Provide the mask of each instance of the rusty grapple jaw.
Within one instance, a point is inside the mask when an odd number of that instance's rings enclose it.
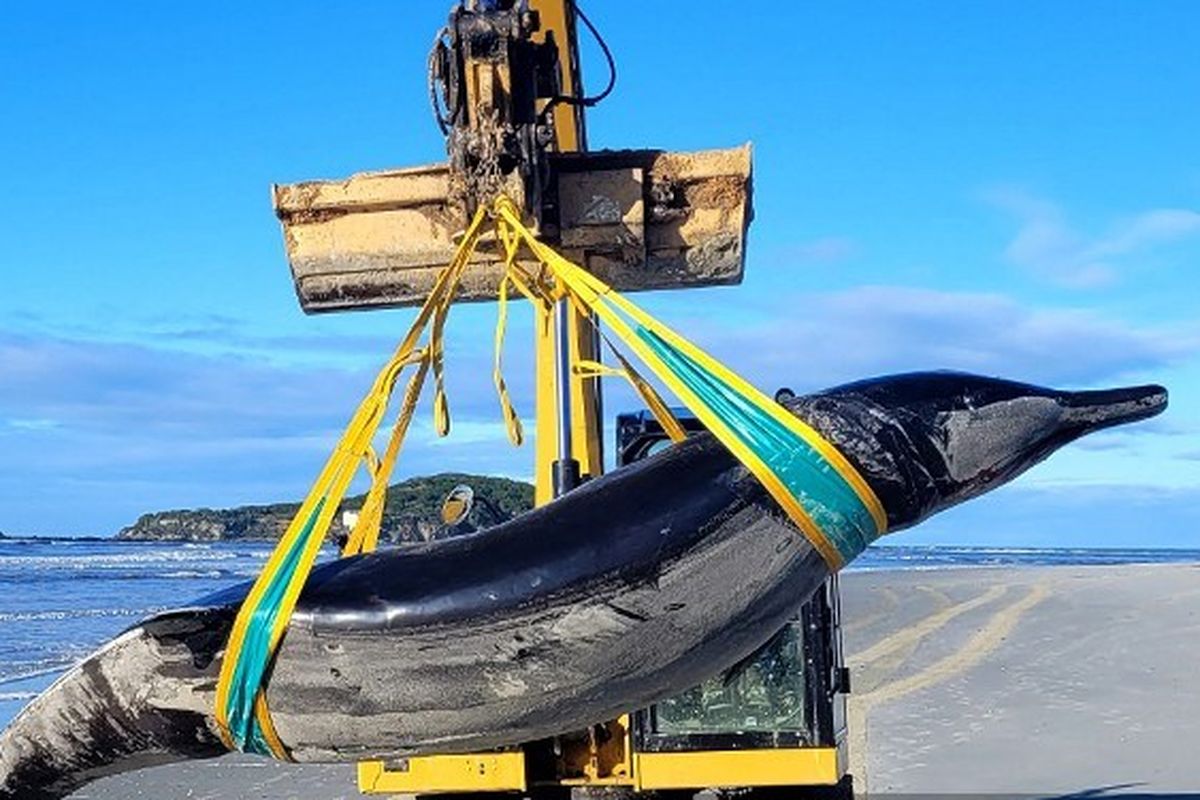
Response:
[[[499,194],[506,194],[536,222],[540,222],[544,191],[551,178],[546,156],[556,143],[553,115],[546,112],[563,92],[558,47],[551,34],[541,42],[533,40],[540,27],[539,13],[511,0],[476,1],[455,7],[445,28],[440,32],[430,56],[430,88],[435,117],[446,139],[450,173],[450,205],[464,217],[470,216],[480,205],[489,205]]]
[[[583,143],[580,114],[566,114],[564,106],[591,107],[611,92],[617,76],[612,56],[591,23],[577,14],[596,37],[610,63],[609,86],[593,97],[565,96],[565,87],[579,87],[563,55],[569,44],[523,0],[464,0],[453,10],[430,55],[429,78],[435,117],[446,138],[448,163],[362,173],[338,180],[307,181],[273,187],[273,196],[300,305],[308,313],[422,305],[455,252],[461,235],[476,211],[504,195],[521,209],[524,223],[542,241],[621,292],[737,284],[743,279],[747,228],[753,216],[750,146],[676,154],[656,149],[567,152],[571,138],[561,127],[576,120],[575,141]],[[462,275],[455,301],[495,300],[504,274],[503,253],[496,242],[484,236]],[[524,252],[521,267],[537,272],[537,261]]]

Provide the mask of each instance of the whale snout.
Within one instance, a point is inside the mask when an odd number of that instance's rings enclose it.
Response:
[[[1156,384],[1102,390],[1071,392],[1064,395],[1064,420],[1079,427],[1083,433],[1151,418],[1161,413],[1167,408],[1169,400],[1167,388]]]
[[[933,514],[1002,485],[1079,438],[1104,429],[1148,419],[1161,413],[1168,405],[1168,391],[1161,385],[1153,384],[1087,391],[1070,391],[948,370],[904,374],[852,383],[806,399],[797,397],[787,407],[825,434],[834,438],[871,486],[887,511],[890,531],[908,528]],[[855,438],[858,430],[870,432],[868,436]]]
[[[956,504],[1007,482],[1071,442],[1101,430],[1151,418],[1162,412],[1168,404],[1168,391],[1158,384],[1100,390],[1056,392],[1029,387],[1025,393],[999,398],[987,405],[963,408],[940,416],[934,438],[940,442],[945,460],[945,480],[939,481],[939,492],[943,506]]]

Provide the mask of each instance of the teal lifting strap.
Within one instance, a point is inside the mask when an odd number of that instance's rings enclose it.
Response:
[[[760,406],[651,331],[638,325],[636,333],[662,360],[738,437],[744,446],[752,451],[776,474],[847,564],[856,557],[881,534],[867,506],[841,473],[816,449],[769,414]]]

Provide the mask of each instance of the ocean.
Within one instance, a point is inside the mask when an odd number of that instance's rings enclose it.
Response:
[[[269,542],[208,544],[26,539],[0,541],[0,728],[67,667],[143,617],[254,577],[270,553]],[[1112,565],[1142,563],[1200,562],[1200,550],[1007,548],[902,546],[873,546],[851,566],[850,570],[931,569],[1020,565]]]

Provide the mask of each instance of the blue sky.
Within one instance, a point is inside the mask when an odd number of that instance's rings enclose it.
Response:
[[[1200,8],[1191,2],[747,4],[612,0],[589,4],[620,62],[618,91],[589,118],[592,146],[691,149],[754,142],[756,206],[746,281],[742,287],[643,296],[646,305],[764,387],[811,389],[887,371],[945,366],[1074,388],[1156,380],[1172,389],[1172,408],[1163,418],[1074,445],[1008,488],[904,535],[907,542],[1200,546],[1200,63],[1194,43]],[[269,184],[436,161],[443,147],[426,108],[424,59],[447,0],[406,0],[402,3],[45,3],[13,5],[0,29],[0,231],[0,529],[10,533],[109,534],[147,510],[283,500],[301,496],[358,397],[410,316],[403,311],[310,318],[298,312],[269,199]],[[457,309],[450,324],[450,387],[456,432],[439,443],[423,416],[398,471],[480,470],[528,477],[532,454],[505,443],[488,374],[493,308]],[[527,316],[509,332],[508,374],[521,409],[531,409]],[[598,83],[604,66],[589,47],[584,69]],[[630,395],[614,386],[609,409],[632,406]]]

